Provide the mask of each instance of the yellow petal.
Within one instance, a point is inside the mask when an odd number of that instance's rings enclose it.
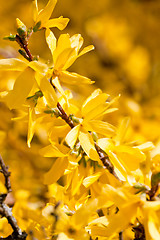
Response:
[[[65,157],[66,155],[67,154],[63,154],[55,145],[51,144],[41,149],[40,150],[40,154],[45,157]]]
[[[61,137],[59,138],[64,138],[67,134],[70,129],[70,128],[69,126],[65,124],[66,125],[58,126],[54,126],[49,133],[49,140],[51,141],[55,141],[57,140],[57,136]]]
[[[99,205],[104,198],[105,198],[107,202],[108,200],[113,202],[117,207],[120,207],[128,201],[128,197],[125,193],[125,192],[122,191],[121,188],[115,188],[112,186],[108,184],[106,184],[103,189],[101,195],[98,199],[99,199]]]
[[[144,161],[146,158],[145,154],[138,149],[139,148],[134,148],[129,146],[125,146],[121,145],[122,146],[117,146],[115,149],[116,152],[119,159],[122,163],[124,166],[125,167],[130,171],[132,171],[136,170],[139,166],[140,162]]]
[[[63,30],[67,25],[69,21],[69,18],[63,18],[61,15],[61,17],[48,20],[46,24],[45,25],[46,29],[47,28],[57,27],[59,30]]]
[[[66,143],[72,148],[73,148],[75,144],[79,133],[80,125],[75,126],[72,130],[71,128],[71,130],[67,135],[65,139]]]
[[[71,48],[74,49],[74,54],[71,55],[66,62],[63,68],[65,70],[69,68],[76,60],[78,57],[78,51],[81,46],[81,42],[78,42],[76,46],[75,43],[77,41],[73,42],[72,43],[72,38],[70,38],[71,44]],[[80,35],[80,36],[82,35],[78,34],[76,35]]]
[[[157,228],[153,217],[150,215],[148,217],[148,231],[150,235],[152,240],[155,240],[160,239],[160,229]],[[148,239],[150,239],[149,237]]]
[[[93,81],[92,81],[88,78],[80,75],[76,73],[70,73],[66,71],[62,71],[59,73],[59,77],[60,81],[64,82],[64,83],[73,85],[78,84],[78,85],[85,84],[91,84],[95,82]]]
[[[95,211],[96,212],[98,201],[97,199],[95,199],[88,201],[88,202],[78,209],[74,215],[73,215],[71,220],[74,225],[79,229],[83,228],[82,227],[82,226],[86,226],[88,223],[89,219],[92,215],[92,213],[93,215]]]
[[[118,110],[118,108],[111,108],[107,109],[104,113],[105,114],[111,113]]]
[[[122,143],[123,141],[129,126],[130,120],[130,119],[131,118],[128,117],[124,118],[121,122],[117,131],[117,134],[115,140],[117,143],[118,144]]]
[[[56,159],[56,160],[53,164],[51,168],[44,176],[44,184],[50,185],[50,184],[54,183],[62,176],[64,172],[67,167],[68,163],[68,159],[66,157],[64,158],[60,158]]]
[[[32,5],[33,19],[35,23],[38,16],[38,9],[37,0],[33,0],[35,1],[32,1]]]
[[[95,240],[98,235],[101,240],[101,237],[99,236],[105,236],[106,232],[106,228],[105,224],[100,224],[102,225],[98,224],[99,225],[95,224],[91,226],[90,227],[91,233],[94,239],[95,237]],[[103,237],[102,239],[104,239]]]
[[[144,208],[147,210],[145,211],[152,210],[155,212],[160,210],[160,201],[148,201],[146,202],[145,203]]]
[[[160,227],[159,217],[155,210],[151,208],[145,208],[146,204],[145,203],[143,210],[144,220],[143,224],[144,224],[146,240],[151,240],[149,239],[155,240],[160,239],[160,229],[159,225]]]
[[[110,150],[114,152],[115,147],[113,143],[112,139],[108,138],[100,138],[102,139],[98,139],[97,143],[100,148],[103,148],[101,149],[108,153],[109,151]]]
[[[106,237],[110,237],[114,236],[114,234],[119,232],[123,229],[126,229],[129,225],[132,219],[136,214],[137,206],[139,204],[135,203],[133,204],[128,204],[122,207],[118,213],[113,215],[107,227],[104,230],[104,227],[103,227],[101,232],[100,227],[99,228],[98,236],[102,236],[108,238]],[[94,227],[91,233],[92,234],[94,235]]]
[[[45,27],[45,25],[43,26],[44,23],[47,22],[47,21],[50,17],[54,9],[57,2],[57,0],[49,0],[47,4],[44,9],[40,11],[37,19],[37,22],[41,21],[43,27]]]
[[[63,68],[65,70],[69,68],[75,61],[78,57],[78,52],[81,47],[83,43],[83,39],[81,35],[82,34],[77,34],[73,35],[70,39],[71,44],[70,48],[73,49],[74,49],[74,54],[70,55],[70,57],[68,57],[68,59],[65,64]]]
[[[115,166],[126,180],[127,178],[127,172],[122,163],[121,163],[116,155],[117,154],[115,154],[111,151],[109,151],[109,157],[111,161],[114,166],[114,168]]]
[[[102,93],[102,90],[101,89],[97,89],[93,91],[91,95],[87,98],[83,104],[82,108],[86,108],[84,107],[93,99]]]
[[[56,60],[56,62],[54,62],[54,68],[57,70],[62,70],[60,69],[66,70],[65,63],[66,65],[67,61],[74,57],[76,54],[76,50],[71,48],[67,48],[59,54]]]
[[[97,112],[98,109],[96,109],[101,107],[101,105],[105,104],[106,101],[109,95],[104,93],[100,93],[102,92],[98,89],[94,91],[84,103],[82,107],[82,114],[83,116],[87,116],[88,120],[89,118],[91,119],[89,115],[91,112],[95,111],[95,108]],[[101,110],[100,111],[101,113]]]
[[[93,119],[96,119],[100,117],[105,114],[105,112],[108,107],[108,103],[100,104],[98,104],[98,102],[96,104],[96,106],[93,106],[87,109],[88,111],[87,115],[86,112],[84,116],[83,114],[85,121],[89,121]],[[98,101],[98,99],[100,102],[100,98],[97,97],[97,101]]]
[[[47,103],[50,107],[54,107],[56,106],[58,101],[55,91],[47,79],[47,78],[40,74],[36,73],[36,79],[37,83],[43,94],[47,102]]]
[[[28,64],[25,62],[19,59],[14,58],[11,58],[7,59],[0,59],[0,70],[8,71],[12,70],[10,71],[22,71],[26,68]]]
[[[85,129],[81,128],[79,134],[79,140],[82,147],[84,151],[85,151],[89,158],[93,159],[91,160],[99,161],[99,157],[97,151],[96,151],[93,139],[91,136]]]
[[[86,47],[80,52],[81,53],[77,56],[79,57],[90,51],[94,49],[94,46],[92,45],[90,45]]]
[[[82,38],[81,34],[77,34],[73,35],[70,39],[71,43],[71,47],[76,49],[76,50],[77,55],[79,50],[83,44],[83,36]]]
[[[54,65],[57,60],[57,58],[60,54],[62,52],[66,49],[68,48],[72,48],[71,47],[70,37],[69,34],[61,34],[59,38],[57,43],[57,47],[54,52],[53,57]]]
[[[104,172],[96,172],[98,173],[93,173],[95,174],[88,176],[90,177],[86,177],[83,181],[83,185],[87,188],[91,185],[96,181],[97,181],[102,174]]]
[[[153,150],[155,147],[153,143],[151,142],[146,142],[146,143],[136,146],[136,148],[137,148],[144,152]]]
[[[89,122],[89,123],[95,132],[99,133],[106,136],[110,136],[114,134],[116,129],[113,125],[109,124],[109,123],[98,120],[92,120],[90,121]]]
[[[32,69],[28,68],[26,68],[26,70],[22,73],[19,76],[16,80],[14,85],[13,90],[11,90],[5,98],[5,100],[7,104],[10,109],[19,108],[25,101],[29,94],[29,93],[31,90],[35,81],[34,78],[35,73],[34,72]]]
[[[35,71],[41,73],[46,73],[48,70],[48,66],[45,64],[39,61],[32,61],[27,65],[30,67]]]
[[[46,37],[46,40],[49,48],[50,48],[52,54],[53,56],[53,53],[56,47],[56,39],[52,31],[48,29],[47,28],[45,33]]]
[[[58,77],[56,77],[52,79],[52,82],[53,84],[59,92],[59,94],[60,92],[69,106],[68,100],[62,88],[58,79]]]
[[[76,168],[73,172],[72,180],[71,191],[72,196],[74,196],[78,191],[82,183],[84,176],[79,173],[78,168]]]
[[[36,121],[35,108],[33,107],[34,108],[29,108],[29,113],[28,128],[27,143],[29,148],[30,148],[30,144],[34,134]]]

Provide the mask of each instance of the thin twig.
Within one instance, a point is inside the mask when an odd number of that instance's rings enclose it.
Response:
[[[123,231],[122,231],[120,232],[119,233],[119,240],[123,240]]]
[[[10,180],[10,178],[9,178],[11,173],[8,171],[8,167],[4,165],[6,164],[4,162],[1,155],[0,156],[0,161],[1,171],[0,172],[4,175],[5,181],[5,186],[9,194],[9,192],[12,192]]]
[[[140,223],[139,225],[132,228],[135,235],[134,238],[134,240],[145,240],[146,239],[145,234],[144,226]]]
[[[13,230],[13,233],[6,238],[2,238],[1,236],[0,240],[4,239],[19,240],[25,240],[27,236],[27,234],[20,229],[15,218],[14,217],[12,213],[12,208],[9,208],[4,202],[5,199],[8,193],[10,193],[12,191],[11,187],[10,178],[9,178],[11,173],[8,171],[8,167],[5,164],[1,155],[0,156],[0,163],[1,169],[0,171],[3,175],[5,179],[5,185],[7,190],[7,194],[1,194],[0,197],[0,214],[8,220],[8,222],[11,226]]]
[[[29,58],[29,61],[33,61],[33,57],[30,51],[31,50],[29,50],[27,45],[24,45],[23,48],[26,52]]]
[[[158,184],[152,186],[151,189],[146,193],[148,194],[150,199],[149,198],[150,201],[154,200],[154,198],[160,186],[160,182],[156,183]]]
[[[24,49],[28,57],[28,61],[31,61],[29,62],[33,61],[33,57],[28,47],[28,43],[24,42],[22,38],[17,34],[16,35],[16,39],[17,43],[21,46],[20,47]]]
[[[69,117],[62,107],[60,103],[58,101],[57,106],[57,107],[60,113],[60,117],[72,128],[74,128],[74,126],[73,122]]]
[[[3,216],[7,218],[8,222],[11,226],[14,232],[17,236],[22,235],[22,230],[18,227],[16,219],[13,217],[12,212],[11,210],[13,210],[6,205],[7,204],[2,203],[1,207],[3,210],[1,213]]]
[[[121,181],[118,177],[114,169],[114,166],[111,162],[107,153],[102,150],[97,144],[98,143],[95,143],[95,147],[99,156],[99,157],[103,164],[106,168],[107,170],[108,168],[108,171],[112,174],[121,182]]]

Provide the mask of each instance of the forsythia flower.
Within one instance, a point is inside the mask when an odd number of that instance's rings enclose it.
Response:
[[[78,209],[72,216],[67,216],[67,214],[58,207],[58,209],[56,209],[56,212],[58,221],[54,223],[53,220],[53,227],[51,228],[53,232],[52,234],[55,235],[61,233],[63,233],[70,239],[80,240],[79,239],[85,240],[89,240],[89,235],[87,231],[86,232],[85,227],[89,220],[96,210],[97,204],[97,199],[95,199],[89,201]],[[46,208],[50,206],[48,204],[48,206]]]
[[[1,59],[0,62],[0,70],[7,71],[20,71],[21,73],[16,80],[14,84],[13,90],[9,91],[7,95],[3,97],[3,101],[5,101],[9,108],[12,109],[21,107],[22,105],[25,101],[33,87],[37,84],[39,88],[43,93],[47,100],[49,99],[48,105],[52,104],[56,105],[57,98],[54,90],[44,75],[46,73],[47,69],[47,65],[37,61],[28,62],[18,59],[13,58],[9,59]],[[39,74],[42,78],[35,78],[35,73]]]
[[[144,224],[146,240],[150,239],[155,240],[160,238],[159,227],[159,221],[160,201],[148,201],[141,195],[132,195],[132,187],[128,188],[122,187],[117,189],[107,184],[103,189],[98,199],[100,206],[103,207],[103,202],[105,205],[104,199],[114,203],[118,208],[118,212],[111,216],[112,217],[107,217],[109,221],[105,224],[101,225],[102,226],[91,225],[91,232],[94,236],[113,237],[117,233],[123,229],[126,229],[131,223],[135,223],[137,219],[140,219],[141,223]]]
[[[46,157],[57,157],[57,158],[53,164],[50,170],[45,174],[44,179],[44,184],[51,184],[57,181],[64,173],[64,172],[68,165],[69,161],[69,149],[63,145],[53,143],[48,146],[40,150],[40,154]]]
[[[69,21],[69,19],[67,18],[63,18],[62,16],[58,18],[50,19],[49,19],[54,9],[57,2],[57,0],[49,0],[47,4],[43,10],[42,8],[39,12],[38,7],[37,0],[34,0],[33,3],[33,17],[35,24],[34,28],[33,28],[35,31],[43,28],[49,28],[56,27],[61,30],[63,30],[67,25]]]
[[[112,139],[108,138],[102,138],[97,141],[97,143],[108,155],[115,167],[118,175],[121,178],[127,179],[129,177],[127,176],[131,174],[131,171],[135,171],[140,165],[140,161],[141,162],[145,161],[146,157],[142,150],[145,149],[145,146],[141,147],[135,146],[129,146],[129,145],[125,143],[124,138],[126,134],[128,127],[129,123],[129,119],[125,117],[121,123],[117,131],[117,135],[115,135]],[[149,147],[146,143],[147,148],[151,149],[153,148],[153,144],[149,144]]]
[[[95,48],[91,45],[87,47],[85,47],[79,54],[79,51],[83,43],[83,39],[80,34],[76,34],[71,37],[67,34],[61,34],[58,40],[58,43],[53,33],[48,28],[46,31],[46,40],[49,47],[51,51],[53,58],[53,67],[49,72],[52,76],[52,82],[58,90],[59,92],[63,94],[62,88],[61,87],[59,81],[67,84],[71,84],[74,85],[78,83],[79,84],[91,84],[92,82],[91,80],[86,77],[80,75],[76,73],[71,73],[65,70],[67,69],[72,65],[77,58],[90,51]]]
[[[117,109],[108,109],[110,106],[115,100],[114,98],[112,102],[106,102],[109,96],[108,94],[102,93],[100,89],[97,89],[89,96],[82,106],[81,113],[83,118],[79,119],[79,124],[74,127],[67,135],[65,139],[68,145],[72,148],[73,148],[78,138],[83,149],[86,153],[92,160],[99,161],[99,157],[97,152],[95,148],[93,139],[90,133],[89,134],[90,131],[100,133],[103,135],[108,136],[114,135],[115,130],[114,126],[110,124],[96,119],[98,118],[109,112],[116,110]]]

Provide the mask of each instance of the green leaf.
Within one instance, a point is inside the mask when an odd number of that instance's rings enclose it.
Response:
[[[16,41],[16,35],[10,34],[10,35],[3,38],[4,40],[15,41]]]
[[[41,25],[41,21],[40,21],[38,22],[37,22],[35,26],[33,28],[33,32],[37,32],[39,29]]]
[[[159,182],[160,184],[160,172],[156,173],[153,173],[151,177],[151,185],[152,187],[158,184]]]

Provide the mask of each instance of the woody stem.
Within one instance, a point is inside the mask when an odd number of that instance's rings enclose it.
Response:
[[[5,199],[8,193],[12,191],[10,181],[10,171],[9,173],[8,168],[5,164],[1,155],[0,156],[0,167],[1,167],[0,171],[3,175],[5,179],[5,185],[7,190],[7,194],[0,194],[0,214],[8,220],[8,222],[11,226],[13,230],[13,232],[9,237],[8,235],[7,239],[14,239],[12,240],[18,239],[16,240],[21,239],[25,240],[27,236],[27,234],[21,230],[17,224],[17,222],[13,215],[11,210],[4,202]],[[4,238],[0,238],[1,239],[6,239]]]

